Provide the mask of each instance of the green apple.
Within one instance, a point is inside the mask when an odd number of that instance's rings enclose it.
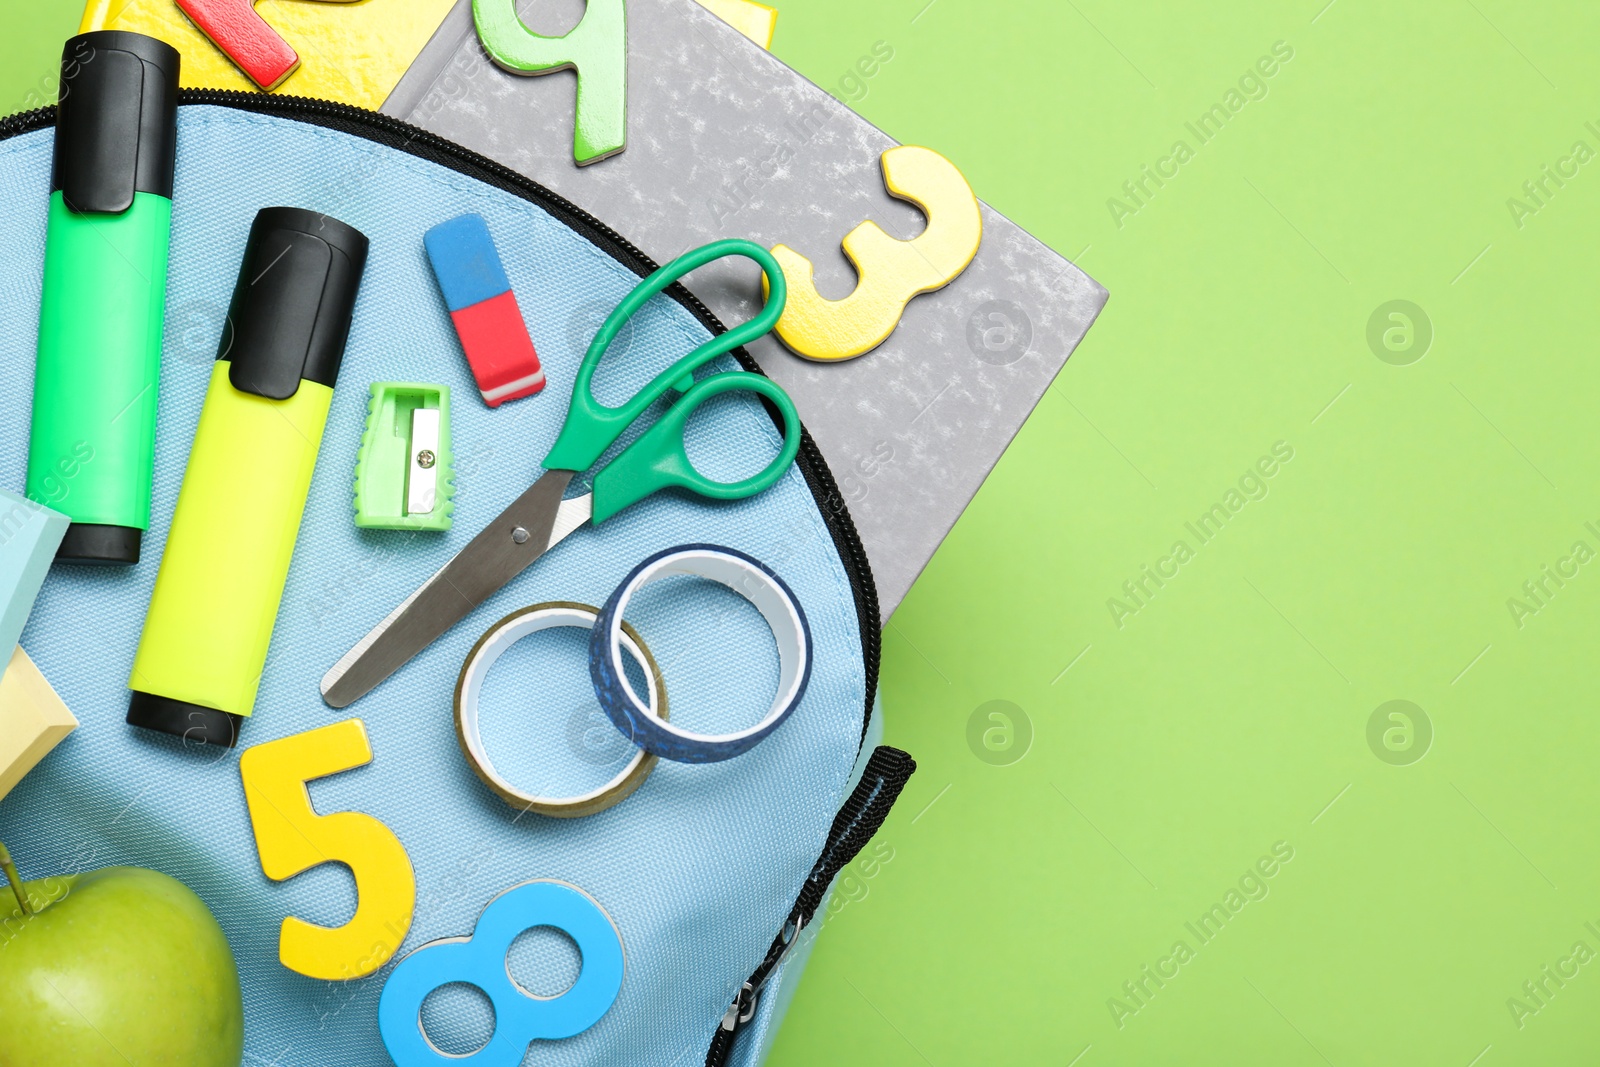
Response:
[[[118,867],[21,883],[31,907],[19,907],[16,890],[0,880],[0,1067],[154,1067],[238,1067],[243,1055],[243,1006],[238,974],[225,935],[204,903],[183,884],[163,874],[139,868]]]

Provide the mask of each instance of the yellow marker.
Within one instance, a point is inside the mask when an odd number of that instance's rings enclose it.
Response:
[[[14,650],[0,682],[0,798],[4,797],[32,768],[78,725],[75,718],[19,645]]]
[[[400,947],[413,920],[416,892],[414,871],[404,846],[384,824],[369,815],[352,812],[318,815],[311,805],[305,782],[365,765],[374,758],[362,720],[353,719],[252,747],[241,756],[240,771],[263,871],[270,879],[282,881],[328,861],[346,864],[354,876],[358,897],[356,913],[346,925],[336,928],[320,927],[291,916],[283,921],[280,933],[280,961],[289,969],[313,978],[338,981],[366,976],[380,969]]]
[[[307,381],[288,402],[278,402],[235,389],[230,380],[231,363],[216,361],[167,545],[130,675],[130,689],[187,705],[162,716],[164,726],[148,720],[136,723],[194,740],[230,744],[253,709],[318,450],[333,398],[332,387]],[[213,716],[190,714],[195,707],[222,713],[215,727],[204,722]],[[240,478],[240,457],[256,461],[249,469],[254,478]]]
[[[699,4],[730,25],[762,48],[770,50],[778,14],[775,8],[749,0],[698,0]]]
[[[946,286],[967,268],[981,244],[982,221],[978,203],[969,185],[954,165],[937,153],[922,147],[900,146],[883,153],[881,163],[888,193],[917,205],[929,219],[925,232],[910,242],[893,238],[874,222],[864,222],[845,237],[842,245],[860,277],[856,291],[840,302],[823,298],[814,286],[812,261],[784,244],[772,249],[788,280],[788,303],[775,330],[788,347],[803,358],[830,362],[857,358],[882,344],[894,330],[912,297]]]
[[[298,208],[262,208],[251,227],[224,331],[130,675],[128,723],[177,736],[192,744],[235,745],[245,719],[252,715],[345,348],[368,251],[368,238],[333,217]]]

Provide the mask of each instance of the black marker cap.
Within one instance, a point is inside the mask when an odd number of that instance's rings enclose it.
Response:
[[[98,565],[133,565],[139,563],[143,531],[136,527],[73,522],[69,525],[55,556],[56,562]]]
[[[146,35],[121,31],[95,31],[68,39],[63,51],[52,191],[62,191],[66,206],[79,213],[120,214],[132,206],[135,192],[173,197],[180,56],[170,45]]]
[[[228,324],[217,357],[230,363],[229,379],[235,389],[275,400],[287,400],[297,392],[302,379],[334,387],[340,368],[368,252],[368,239],[356,229],[328,216],[297,208],[277,207],[260,210],[254,222],[230,307]]]
[[[223,711],[140,691],[132,691],[126,720],[128,724],[180,737],[187,742],[234,748],[244,717]]]

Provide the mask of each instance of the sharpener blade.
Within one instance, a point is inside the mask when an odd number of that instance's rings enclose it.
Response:
[[[437,498],[438,457],[440,437],[440,412],[436,409],[417,408],[412,414],[406,509],[407,515],[430,514],[434,510]]]

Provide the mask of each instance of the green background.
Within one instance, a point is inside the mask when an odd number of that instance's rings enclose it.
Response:
[[[1527,9],[1508,0],[1179,3],[783,0],[775,52],[900,140],[933,146],[963,168],[979,195],[1106,284],[1112,302],[887,629],[882,682],[890,742],[913,751],[921,768],[876,845],[845,877],[773,1063],[970,1064],[1571,1064],[1591,1062],[1600,1026],[1600,873],[1592,843],[1600,752],[1592,671],[1600,564],[1569,562],[1575,541],[1600,551],[1600,485],[1592,414],[1600,388],[1594,284],[1600,164],[1569,162],[1575,141],[1600,152],[1599,8],[1568,2]],[[13,110],[47,75],[79,5],[13,3],[0,53],[0,100]],[[1369,318],[1394,299],[1421,308],[1369,343]],[[1162,586],[1145,577],[1181,540],[1193,553]],[[1159,988],[1140,968],[1165,966],[1179,940],[1193,954]],[[847,76],[881,39],[895,55],[869,78]],[[1547,566],[1577,571],[1532,599],[1521,588]],[[1217,503],[1228,517],[1206,543],[1187,527]],[[1227,120],[1205,143],[1187,127],[1216,103]],[[1228,919],[1206,944],[1190,928],[1217,903]],[[1275,446],[1292,458],[1228,496]],[[1273,74],[1226,96],[1281,41]],[[1130,196],[1146,165],[1178,172]],[[1368,722],[1390,700],[1413,702],[1405,717]]]
[[[56,78],[63,41],[76,32],[85,5],[71,0],[4,0],[3,29],[0,33],[0,117],[22,110],[55,103],[57,88]]]
[[[1586,566],[1518,629],[1506,602],[1581,539],[1600,551],[1596,455],[1595,244],[1600,232],[1600,161],[1584,166],[1518,229],[1506,202],[1581,139],[1600,151],[1596,7],[1492,0],[1180,3],[784,0],[774,51],[848,100],[838,80],[880,38],[897,52],[853,106],[895,138],[945,152],[985,200],[1079,264],[1111,291],[1107,309],[890,624],[882,678],[890,741],[916,755],[921,768],[881,836],[895,858],[855,870],[779,1040],[775,1063],[972,1064],[1588,1064],[1600,1045],[1600,962],[1590,962],[1519,1028],[1505,1002],[1583,941],[1600,953],[1600,872],[1592,840],[1600,743],[1592,669],[1600,564]],[[1376,358],[1365,337],[1372,312],[1397,298],[1424,308],[1436,335],[1424,358],[1401,367]],[[967,744],[968,716],[990,700],[1012,701],[1032,725],[1031,750],[1008,767],[985,764]],[[1425,758],[1386,764],[1367,743],[1368,718],[1393,698],[1418,704],[1434,731]],[[1185,530],[1280,440],[1295,454],[1206,546]],[[1186,930],[1279,840],[1295,853],[1207,946]],[[1205,145],[1186,129],[1281,40],[1294,54]],[[1182,538],[1195,556],[1118,629],[1106,602]],[[1106,202],[1182,139],[1194,156],[1118,226]],[[1195,956],[1140,1005],[1121,990],[1183,939]],[[1114,1022],[1110,997],[1140,1009]]]

